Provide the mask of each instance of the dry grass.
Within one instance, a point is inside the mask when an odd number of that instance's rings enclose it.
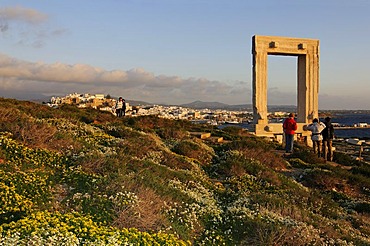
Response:
[[[19,125],[15,125],[12,130],[13,136],[17,139],[18,139],[24,144],[26,144],[33,147],[39,147],[44,148],[48,146],[50,141],[54,138],[54,136],[57,131],[55,127],[52,127],[42,123],[37,123],[26,121],[20,126]]]
[[[152,230],[157,231],[163,229],[167,223],[167,221],[161,212],[163,208],[164,204],[163,198],[156,194],[152,189],[139,186],[135,187],[135,185],[131,184],[130,187],[126,187],[133,192],[138,196],[139,202],[135,207],[131,207],[127,209],[121,210],[119,208],[115,208],[118,215],[114,221],[113,220],[113,225],[119,228],[136,228],[142,231],[147,231]]]
[[[14,137],[19,140],[24,144],[33,147],[46,147],[53,137],[57,131],[55,127],[50,126],[45,123],[38,122],[29,116],[15,109],[9,108],[0,107],[0,115],[1,121],[0,125],[2,131],[8,131],[12,133]]]
[[[245,168],[241,165],[231,165],[231,168],[227,170],[224,171],[228,171],[226,173],[226,175],[230,177],[233,176],[240,177],[244,176],[247,172]]]
[[[20,112],[11,108],[5,107],[0,107],[0,118],[2,122],[17,122],[15,121],[19,118]]]
[[[88,173],[104,174],[104,170],[106,169],[106,164],[107,166],[106,160],[102,158],[97,158],[93,156],[86,158],[82,161],[81,166],[84,168],[82,169]]]
[[[259,148],[255,148],[257,149],[244,149],[242,154],[248,158],[249,158],[258,160],[266,166],[275,170],[285,170],[287,167],[286,161],[283,158],[271,151],[267,151],[263,149]]]
[[[258,223],[253,223],[253,227],[252,229],[254,233],[248,237],[241,241],[239,245],[248,246],[246,245],[263,246],[267,246],[265,245],[274,246],[284,245],[289,246],[297,246],[312,245],[308,243],[312,238],[305,238],[298,235],[303,233],[296,228],[291,228],[283,226],[279,227],[275,227],[275,226]]]

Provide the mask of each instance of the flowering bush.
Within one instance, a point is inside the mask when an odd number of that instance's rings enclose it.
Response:
[[[91,125],[81,122],[74,122],[62,118],[58,120],[57,118],[44,120],[49,124],[56,127],[59,131],[72,137],[77,141],[83,144],[84,147],[77,156],[79,155],[83,157],[92,153],[100,153],[105,156],[115,155],[118,147],[123,143],[122,139],[114,137],[108,134],[103,130],[95,126]],[[66,153],[75,154],[73,149]]]
[[[120,230],[94,222],[91,218],[82,215],[78,213],[71,213],[65,214],[45,212],[37,212],[23,219],[7,224],[3,224],[0,228],[1,234],[0,241],[1,245],[28,245],[30,239],[33,242],[47,243],[51,245],[159,245],[175,245],[182,246],[189,245],[189,243],[178,239],[173,235],[161,233],[155,233],[151,234],[133,229],[124,229]],[[64,244],[59,241],[62,240]]]
[[[64,156],[55,152],[50,151],[45,149],[33,149],[20,144],[16,141],[11,138],[11,134],[5,133],[0,132],[0,147],[3,151],[5,157],[8,162],[19,167],[23,169],[32,168],[50,167],[51,168],[63,168],[68,159]]]
[[[42,207],[46,207],[51,197],[51,177],[54,173],[51,169],[62,167],[64,158],[55,153],[46,150],[38,149],[32,149],[18,143],[12,139],[10,134],[4,133],[0,133],[0,151],[5,157],[5,163],[0,168],[0,194],[1,198],[0,205],[0,222],[7,222],[16,220],[31,213],[34,210]]]
[[[2,223],[18,219],[25,215],[26,215],[32,211],[33,205],[32,200],[25,197],[17,193],[16,188],[12,185],[8,185],[0,181],[0,222]]]
[[[135,194],[126,191],[124,192],[119,192],[115,194],[108,197],[108,195],[95,192],[90,194],[88,193],[83,194],[81,193],[74,193],[73,196],[65,201],[66,206],[69,210],[76,211],[89,215],[97,221],[106,222],[110,222],[123,211],[133,207],[137,205],[138,199]]]
[[[165,212],[172,223],[173,223],[182,231],[181,233],[191,234],[206,233],[204,229],[205,225],[214,221],[220,220],[222,211],[219,206],[217,201],[214,196],[213,192],[202,185],[198,183],[191,181],[184,183],[177,179],[175,179],[170,181],[169,185],[180,192],[187,196],[190,202],[175,203],[168,207]],[[213,242],[217,236],[221,243],[222,240],[216,234],[213,238],[209,236],[204,238],[201,242]]]
[[[50,183],[47,176],[42,176],[36,173],[28,173],[20,171],[12,173],[6,173],[0,170],[0,194],[1,198],[0,203],[0,221],[5,222],[18,219],[23,216],[28,214],[37,207],[42,207],[50,198]]]

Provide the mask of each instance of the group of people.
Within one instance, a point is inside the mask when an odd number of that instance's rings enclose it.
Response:
[[[311,139],[313,141],[313,145],[314,153],[317,153],[318,157],[323,157],[325,160],[332,161],[333,159],[332,143],[334,136],[334,128],[331,122],[331,117],[325,117],[324,122],[320,122],[316,117],[312,123],[308,125],[306,129],[312,132]],[[297,124],[294,118],[294,114],[290,113],[288,118],[283,122],[283,128],[285,136],[285,149],[287,153],[293,153],[294,135],[297,128]]]
[[[125,116],[126,109],[126,105],[125,100],[121,97],[120,96],[117,102],[116,101],[115,110],[116,116],[119,117]]]

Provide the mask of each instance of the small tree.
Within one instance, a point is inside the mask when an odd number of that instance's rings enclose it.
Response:
[[[107,94],[106,99],[112,99],[111,95],[109,94]]]

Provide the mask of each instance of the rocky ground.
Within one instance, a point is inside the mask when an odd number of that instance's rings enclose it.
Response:
[[[346,142],[343,140],[336,140],[338,141],[333,141],[333,146],[335,147],[335,151],[336,151],[348,154],[354,158],[357,159],[361,159],[362,161],[369,162],[370,164],[370,145],[364,144],[360,145],[356,145],[350,144]]]

